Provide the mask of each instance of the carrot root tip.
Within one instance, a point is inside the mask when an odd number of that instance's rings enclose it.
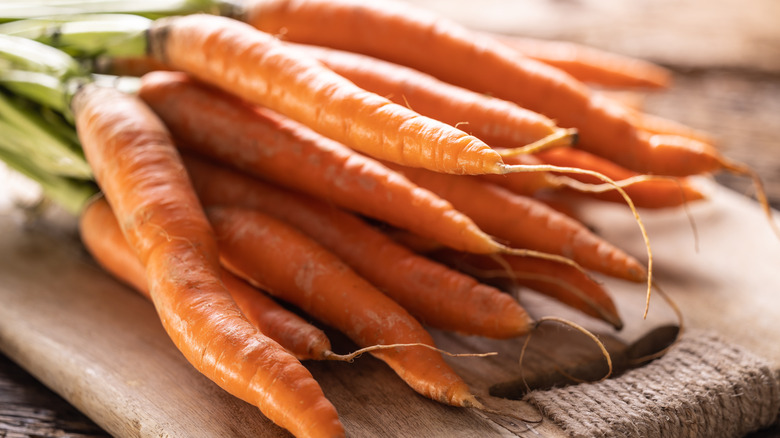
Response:
[[[574,145],[578,140],[578,131],[573,128],[564,129],[564,127],[556,130],[551,134],[541,139],[521,147],[498,150],[499,155],[503,158],[527,154],[531,154],[557,147],[570,146]]]
[[[761,206],[769,222],[769,224],[777,238],[780,239],[780,227],[774,219],[769,201],[762,180],[755,170],[741,163],[729,160],[723,159],[722,164],[725,170],[739,175],[743,175],[751,178],[754,186],[756,199]]]

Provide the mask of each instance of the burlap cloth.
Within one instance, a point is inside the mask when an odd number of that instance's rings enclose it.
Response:
[[[613,379],[530,393],[525,399],[539,407],[545,415],[573,437],[665,437],[739,437],[774,424],[780,412],[780,373],[760,357],[737,346],[729,344],[715,334],[701,331],[688,331],[665,356]]]

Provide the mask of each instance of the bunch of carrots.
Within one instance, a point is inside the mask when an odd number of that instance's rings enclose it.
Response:
[[[406,4],[380,0],[367,3],[345,0],[251,0],[240,4],[200,1],[197,8],[119,15],[93,1],[67,9],[98,14],[31,17],[18,5],[0,13],[9,22],[0,26],[0,125],[4,131],[0,159],[40,182],[48,195],[80,216],[82,241],[101,266],[151,300],[168,335],[193,366],[231,394],[257,406],[269,419],[299,437],[343,437],[343,423],[301,360],[348,360],[351,356],[334,352],[324,332],[277,302],[288,302],[319,322],[337,330],[390,366],[410,387],[425,397],[453,406],[482,407],[465,382],[446,364],[425,326],[502,340],[527,335],[536,323],[515,297],[493,283],[496,278],[541,292],[619,329],[622,320],[608,292],[589,275],[592,271],[652,287],[652,254],[637,208],[673,208],[704,197],[685,177],[724,170],[753,176],[749,169],[722,156],[705,133],[650,115],[602,89],[636,87],[661,89],[669,85],[670,73],[655,65],[579,47],[480,33]],[[645,264],[590,231],[554,196],[562,192],[628,204],[648,245]],[[25,2],[36,15],[62,12]],[[575,58],[556,55],[568,49]]]

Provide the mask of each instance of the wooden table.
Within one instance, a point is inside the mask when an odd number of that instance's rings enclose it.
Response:
[[[584,42],[615,51],[644,57],[664,64],[675,71],[675,81],[673,89],[644,98],[647,111],[667,116],[714,134],[727,155],[750,165],[762,175],[774,208],[780,208],[780,62],[780,29],[776,25],[776,18],[780,17],[780,4],[772,0],[756,1],[748,9],[738,0],[731,0],[714,3],[698,0],[681,3],[668,0],[643,0],[610,9],[605,1],[560,2],[539,0],[525,2],[489,1],[484,2],[424,0],[417,2],[477,28],[542,37]],[[4,356],[0,356],[0,437],[55,436],[90,437],[109,436],[103,430]],[[740,191],[748,191],[749,181],[729,175],[717,175],[717,182]],[[752,436],[774,436],[780,432],[779,427]]]

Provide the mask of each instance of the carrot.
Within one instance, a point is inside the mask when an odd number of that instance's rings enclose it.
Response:
[[[679,206],[687,202],[704,199],[704,194],[684,179],[649,179],[625,187],[625,189],[637,207],[650,208],[663,208]],[[566,149],[545,151],[537,156],[543,162],[557,166],[569,166],[590,169],[603,174],[617,181],[630,179],[638,176],[638,174],[617,165],[609,161],[580,150]],[[584,195],[612,202],[621,202],[622,198],[616,192],[608,191],[601,193],[588,193]],[[575,175],[570,177],[588,184],[598,184],[597,180],[586,175]]]
[[[654,209],[680,206],[684,203],[704,199],[705,195],[684,178],[653,176],[645,176],[622,167],[610,161],[582,150],[571,148],[560,148],[553,150],[541,151],[534,155],[522,155],[506,158],[506,163],[532,165],[549,164],[558,167],[587,169],[598,173],[620,183],[636,207]],[[531,196],[544,201],[544,195],[554,195],[560,191],[611,202],[626,202],[621,194],[614,191],[612,186],[603,184],[600,179],[591,175],[557,174],[553,171],[549,173],[520,173],[505,175],[483,175],[479,178],[509,190],[518,195]]]
[[[393,241],[414,252],[423,254],[430,253],[446,248],[446,247],[439,242],[410,232],[406,230],[402,230],[394,227],[382,226],[380,229],[382,233],[389,237]]]
[[[353,215],[318,200],[269,185],[234,170],[214,165],[185,154],[185,162],[198,195],[205,205],[231,205],[252,208],[292,225],[338,256],[360,275],[376,286],[424,324],[441,329],[494,338],[510,338],[526,334],[531,324],[528,314],[512,297],[494,288],[478,283],[473,279],[413,253]]]
[[[489,36],[528,57],[555,67],[569,74],[578,80],[587,83],[604,87],[619,88],[644,88],[657,89],[668,88],[672,81],[672,73],[667,69],[659,65],[640,59],[615,53],[576,43],[523,37],[512,35],[503,35],[490,33]]]
[[[642,281],[646,279],[647,272],[635,259],[592,233],[580,223],[531,198],[517,195],[503,188],[474,178],[435,173],[421,169],[403,168],[399,166],[389,165],[415,183],[432,191],[447,200],[474,220],[482,229],[500,239],[508,241],[511,245],[556,254],[564,254],[585,268],[594,269],[609,275],[633,281]]]
[[[98,264],[117,279],[129,286],[146,298],[150,299],[145,269],[126,241],[110,207],[103,197],[93,200],[84,208],[79,217],[79,231],[82,242]]]
[[[683,124],[671,119],[648,113],[629,109],[630,116],[637,127],[652,134],[671,135],[689,138],[693,140],[706,143],[715,144],[715,139],[709,134],[702,131]]]
[[[709,144],[667,137],[656,137],[637,129],[624,109],[617,104],[594,93],[586,85],[560,70],[524,56],[489,37],[404,2],[383,1],[361,2],[346,0],[311,0],[294,2],[283,0],[256,0],[246,4],[244,11],[237,13],[236,17],[263,31],[279,35],[288,41],[330,47],[369,55],[423,71],[447,82],[516,103],[521,106],[554,119],[559,126],[577,128],[579,133],[578,147],[588,150],[638,172],[680,176],[736,168]]]
[[[361,347],[391,344],[418,344],[433,345],[433,340],[418,322],[401,307],[349,268],[338,258],[292,227],[254,210],[234,207],[210,207],[207,212],[218,236],[223,264],[232,271],[296,306],[317,319],[341,331]],[[445,404],[465,407],[481,405],[471,393],[467,385],[444,361],[440,353],[420,346],[377,350],[370,353],[388,364],[409,386],[422,395]]]
[[[264,334],[277,342],[300,359],[325,359],[333,355],[329,340],[323,332],[305,321],[296,314],[285,309],[268,296],[227,271],[222,269],[220,276],[226,287],[246,318]],[[103,197],[90,203],[80,216],[80,233],[82,240],[90,253],[100,265],[116,278],[132,287],[147,299],[151,299],[148,288],[145,269],[128,245],[110,208]]]
[[[75,93],[72,103],[79,138],[95,177],[117,217],[123,233],[145,269],[151,298],[164,328],[177,347],[194,367],[228,392],[258,407],[269,419],[298,436],[344,436],[344,431],[336,411],[306,368],[278,344],[262,334],[244,318],[220,280],[216,239],[184,170],[177,152],[165,127],[140,100],[114,89],[86,84]]]
[[[310,57],[291,49],[271,35],[231,19],[201,14],[163,18],[153,22],[147,34],[150,55],[177,70],[184,71],[203,81],[224,89],[255,104],[262,105],[310,127],[321,134],[371,156],[409,166],[422,167],[442,172],[462,174],[504,173],[530,170],[513,168],[505,165],[500,154],[475,137],[442,122],[426,117],[376,94],[362,89]]]
[[[290,44],[296,49],[323,62],[326,66],[364,89],[386,97],[398,104],[406,106],[419,113],[457,127],[480,139],[492,147],[511,148],[539,141],[546,147],[572,144],[577,136],[556,126],[554,121],[542,115],[525,109],[510,102],[452,85],[413,69],[360,54],[314,46]],[[551,141],[554,135],[560,135],[560,141]]]
[[[160,70],[165,71],[170,70],[170,67],[150,57],[144,56],[136,56],[116,57],[102,56],[95,59],[93,69],[95,73],[122,76],[131,76],[140,77],[147,73]]]
[[[296,314],[279,305],[275,300],[223,269],[221,275],[221,279],[246,318],[264,334],[277,342],[297,358],[301,360],[311,359],[316,360],[337,359],[331,348],[330,341],[325,333]]]
[[[626,108],[639,112],[641,112],[646,100],[646,94],[633,90],[618,90],[612,89],[608,90],[604,89],[599,89],[597,93],[622,105]]]
[[[530,196],[544,190],[557,190],[567,186],[566,182],[549,172],[527,172],[525,173],[515,173],[504,175],[480,175],[478,178],[506,188],[518,194]],[[506,163],[514,165],[541,166],[546,163],[534,155],[519,155],[505,158]]]
[[[258,108],[216,89],[190,79],[182,73],[156,72],[144,77],[138,94],[164,121],[182,147],[214,158],[273,182],[301,191],[359,213],[433,238],[454,248],[470,252],[489,253],[509,251],[483,232],[466,216],[454,209],[450,203],[410,182],[406,178],[374,160],[356,153],[343,145],[328,139],[295,122],[265,108]]]
[[[524,257],[502,256],[500,262],[491,257],[462,253],[445,249],[429,254],[434,258],[483,280],[511,290],[521,285],[532,289],[593,317],[604,320],[620,331],[623,325],[614,302],[608,292],[596,281],[576,269],[542,260]]]

